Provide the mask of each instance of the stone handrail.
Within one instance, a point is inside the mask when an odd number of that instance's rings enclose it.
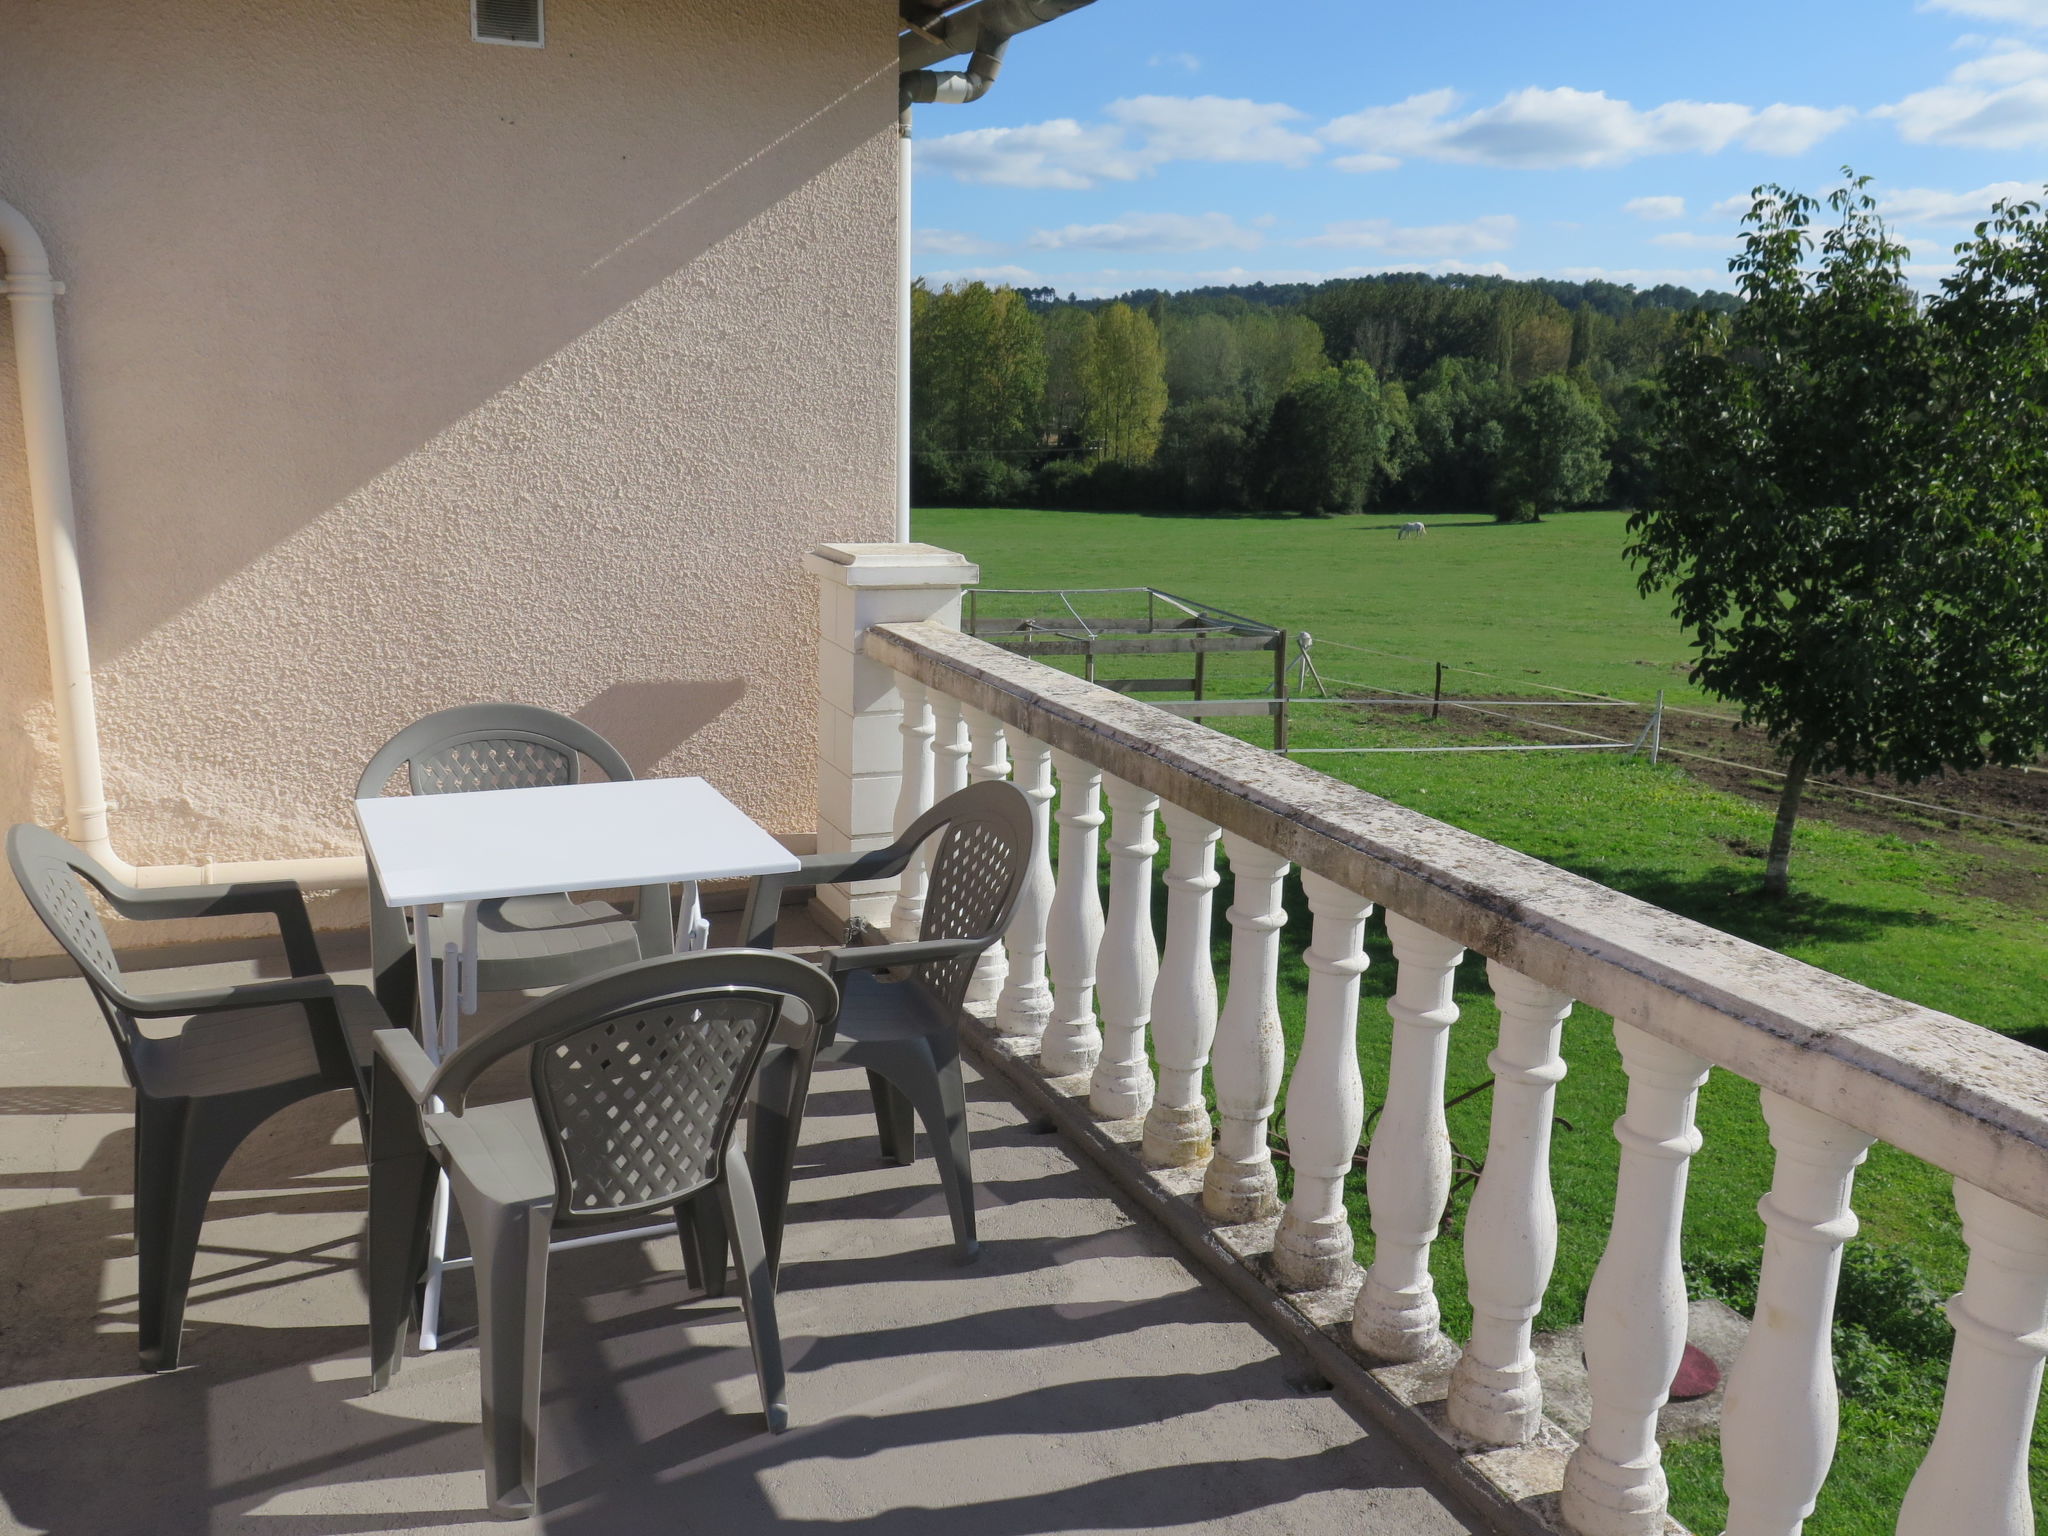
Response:
[[[1681,917],[1334,780],[1319,772],[932,622],[876,625],[865,632],[865,654],[898,673],[1270,851],[1443,937],[1793,1102],[1869,1133],[2023,1209],[2048,1217],[2048,1055],[1958,1018],[1892,997]]]
[[[1555,1498],[1538,1523],[1579,1536],[1662,1536],[1669,1529],[1658,1425],[1689,1331],[1681,1243],[1699,1092],[1716,1066],[1757,1085],[1774,1155],[1755,1318],[1726,1384],[1721,1439],[1730,1536],[1798,1536],[1824,1490],[1838,1432],[1831,1334],[1842,1250],[1855,1234],[1854,1174],[1878,1137],[1954,1176],[1968,1274],[1947,1310],[1956,1332],[1939,1426],[1899,1511],[1898,1536],[2032,1536],[2029,1443],[2048,1340],[2048,1059],[2034,1049],[1705,927],[1386,801],[1241,741],[957,632],[946,605],[917,594],[893,599],[822,561],[821,683],[846,701],[820,772],[848,846],[876,846],[965,779],[1016,778],[1040,827],[1029,884],[974,1000],[1044,1090],[1111,1128],[1148,1168],[1200,1176],[1199,1210],[1305,1319],[1349,1315],[1349,1344],[1376,1370],[1443,1371],[1443,1432],[1467,1472],[1507,1445],[1518,1510]],[[1581,1000],[1608,1014],[1627,1083],[1612,1218],[1586,1299],[1583,1347],[1591,1412],[1575,1445],[1548,1421],[1532,1333],[1558,1250],[1548,1142],[1570,1013]],[[1445,1337],[1433,1277],[1453,1168],[1442,1103],[1459,965],[1469,950],[1483,955],[1499,1015],[1489,1147],[1462,1230],[1471,1329],[1462,1344]],[[1302,1036],[1289,1068],[1276,986],[1290,865],[1312,918]],[[1385,1044],[1387,1092],[1365,1162],[1372,1261],[1362,1272],[1347,1194],[1364,1124],[1360,1050]],[[1379,905],[1395,966],[1385,1036],[1358,1028],[1367,925]],[[1218,842],[1231,865],[1229,991],[1221,1006],[1211,960]],[[925,877],[914,867],[893,890],[847,894],[912,936]],[[1283,1203],[1268,1141],[1283,1090],[1292,1189]],[[1164,946],[1154,930],[1154,860],[1167,844]],[[1053,821],[1061,829],[1057,872],[1044,847]],[[1106,910],[1098,888],[1102,854],[1111,868]]]

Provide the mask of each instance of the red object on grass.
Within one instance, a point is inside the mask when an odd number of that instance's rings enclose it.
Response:
[[[1720,1369],[1711,1358],[1696,1346],[1687,1343],[1677,1371],[1671,1384],[1669,1395],[1671,1401],[1680,1402],[1692,1401],[1709,1395],[1720,1385],[1722,1377]]]

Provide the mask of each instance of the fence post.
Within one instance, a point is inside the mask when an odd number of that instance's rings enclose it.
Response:
[[[1659,689],[1650,729],[1650,763],[1653,767],[1657,764],[1661,742],[1661,727],[1664,710],[1665,690]]]
[[[1435,720],[1439,718],[1442,695],[1443,665],[1440,661],[1435,664],[1435,680],[1431,719]]]

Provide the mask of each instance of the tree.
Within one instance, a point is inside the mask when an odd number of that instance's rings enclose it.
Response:
[[[1019,292],[974,282],[918,297],[923,285],[913,290],[913,409],[920,449],[944,453],[988,455],[1029,445],[1043,413],[1046,361],[1041,329]]]
[[[1338,368],[1326,368],[1290,388],[1276,403],[1260,451],[1265,504],[1268,508],[1320,514],[1361,512],[1383,463],[1390,425],[1378,382],[1367,364],[1354,359]]]
[[[1150,459],[1157,447],[1167,400],[1163,353],[1157,329],[1150,318],[1122,303],[1113,303],[1097,314],[1081,371],[1086,400],[1085,432],[1109,460],[1142,464]]]
[[[1091,311],[1066,304],[1046,313],[1042,319],[1043,342],[1047,363],[1044,403],[1046,429],[1052,440],[1065,446],[1081,437],[1086,413],[1086,393],[1082,373],[1095,326]]]
[[[2026,761],[2048,746],[2048,513],[2048,234],[2037,204],[2004,205],[1958,252],[1958,270],[1924,306],[1904,280],[1907,252],[1886,230],[1862,181],[1853,179],[1828,200],[1836,216],[1812,262],[1814,199],[1773,186],[1758,189],[1735,270],[1747,303],[1731,317],[1691,316],[1665,375],[1658,467],[1665,504],[1630,518],[1642,591],[1668,590],[1698,649],[1697,681],[1762,727],[1787,764],[1763,891],[1783,897],[1800,801],[1810,773],[1887,774],[1909,783],[1947,771]]]
[[[1568,378],[1551,373],[1525,385],[1504,424],[1505,434],[1495,482],[1495,517],[1500,522],[1535,522],[1546,514],[1591,500],[1606,486],[1609,467],[1606,452],[1613,433],[1601,404]]]

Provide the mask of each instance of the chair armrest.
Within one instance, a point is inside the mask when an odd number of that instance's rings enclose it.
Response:
[[[442,1163],[458,1178],[457,1189],[465,1182],[478,1194],[497,1206],[552,1205],[557,1195],[555,1173],[545,1154],[501,1117],[478,1120],[451,1113],[432,1113],[422,1117],[425,1130],[442,1147]]]
[[[288,1003],[307,1003],[334,999],[337,983],[322,973],[188,991],[140,995],[119,994],[115,999],[121,1008],[139,1017],[156,1018],[271,1006]]]
[[[389,1069],[415,1104],[424,1104],[436,1066],[417,1039],[409,1031],[398,1029],[381,1029],[372,1036],[376,1059]]]
[[[314,976],[324,970],[300,887],[292,881],[260,881],[217,886],[194,886],[106,892],[110,904],[124,917],[140,920],[268,914],[276,919],[293,976]]]
[[[857,971],[876,971],[920,965],[929,962],[979,954],[990,946],[994,939],[960,938],[916,941],[878,945],[850,946],[824,951],[818,961],[831,976]]]
[[[860,854],[833,853],[802,855],[796,871],[754,877],[750,882],[741,927],[741,943],[748,948],[772,949],[782,893],[792,886],[830,884],[885,878],[900,874],[908,862],[911,851],[893,846]]]

